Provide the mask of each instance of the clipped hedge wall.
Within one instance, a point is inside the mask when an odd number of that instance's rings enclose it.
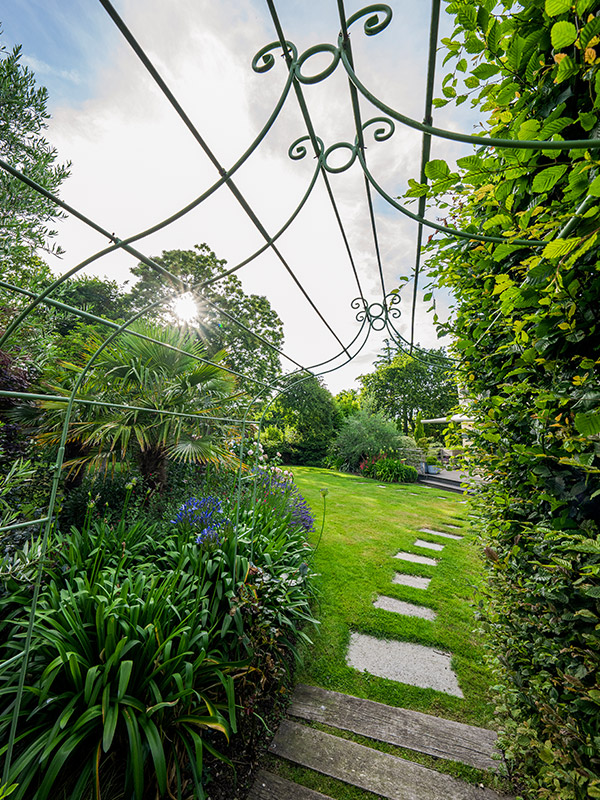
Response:
[[[445,329],[453,335],[461,382],[473,400],[468,412],[476,418],[468,458],[487,479],[475,504],[490,572],[489,597],[481,612],[497,674],[498,709],[504,717],[505,743],[521,793],[528,797],[561,799],[600,797],[600,373],[600,288],[598,246],[600,227],[600,165],[598,149],[482,149],[458,160],[456,170],[437,158],[426,167],[431,187],[411,181],[408,196],[428,195],[447,210],[448,223],[468,232],[497,236],[498,242],[433,237],[429,269],[456,297],[456,313]],[[435,104],[472,102],[488,120],[485,133],[494,137],[546,141],[600,137],[600,18],[593,0],[530,0],[526,3],[458,0],[447,6],[457,25],[445,43],[452,70],[443,80],[443,95]],[[515,245],[515,239],[543,240],[542,246]]]

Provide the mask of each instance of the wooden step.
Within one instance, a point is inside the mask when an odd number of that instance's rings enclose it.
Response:
[[[497,737],[493,731],[409,710],[354,697],[316,687],[299,684],[295,689],[289,713],[296,717],[325,724],[377,740],[430,755],[463,763],[481,769],[498,769],[499,761],[492,759]]]
[[[329,797],[296,783],[291,782],[265,770],[260,770],[252,787],[247,797],[247,800],[332,800]]]
[[[380,752],[360,744],[289,721],[283,721],[269,749],[276,755],[389,800],[501,800],[501,796],[492,790],[465,783],[454,778],[392,755]]]

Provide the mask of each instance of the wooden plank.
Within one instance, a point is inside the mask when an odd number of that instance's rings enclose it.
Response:
[[[265,770],[260,770],[252,787],[247,797],[247,800],[332,800],[329,797],[296,783],[291,782]]]
[[[300,684],[295,689],[289,713],[297,717],[325,724],[384,742],[403,747],[441,758],[453,760],[482,769],[498,769],[499,761],[492,759],[497,737],[493,731],[401,708],[393,707],[312,686]]]
[[[492,790],[469,784],[414,763],[314,729],[294,722],[283,721],[269,749],[272,753],[389,800],[500,800],[501,796]]]

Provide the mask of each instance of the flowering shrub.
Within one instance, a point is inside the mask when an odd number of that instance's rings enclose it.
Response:
[[[224,529],[230,522],[223,514],[221,499],[213,496],[208,496],[201,499],[191,498],[182,505],[171,522],[183,530],[192,533],[199,530],[196,536],[196,543],[200,545],[219,545],[221,541],[221,536]]]
[[[366,477],[376,479],[387,482],[416,482],[418,475],[417,470],[412,466],[405,463],[404,459],[390,457],[386,454],[380,454],[365,459],[360,463],[359,468],[360,472]]]
[[[278,468],[270,470],[261,470],[257,471],[258,491],[264,501],[276,509],[285,517],[289,517],[289,525],[291,529],[300,529],[307,533],[314,530],[314,518],[306,501],[293,481],[293,474],[289,471],[284,471]]]

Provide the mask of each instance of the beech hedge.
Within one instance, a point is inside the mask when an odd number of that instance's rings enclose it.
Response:
[[[457,0],[447,6],[456,26],[444,43],[451,70],[443,79],[437,106],[470,102],[487,121],[480,132],[498,138],[540,141],[540,150],[480,147],[451,165],[438,158],[427,164],[428,185],[411,180],[406,197],[427,196],[453,226],[468,233],[497,237],[495,242],[435,235],[430,239],[428,265],[436,284],[450,288],[456,300],[453,316],[440,332],[452,334],[461,383],[471,400],[468,411],[475,419],[467,461],[486,479],[474,504],[490,573],[489,591],[480,613],[497,675],[496,698],[504,729],[503,741],[520,791],[524,796],[566,799],[600,797],[600,339],[600,287],[598,249],[600,226],[600,151],[594,148],[544,149],[544,142],[600,137],[600,20],[594,0],[500,0]]]

